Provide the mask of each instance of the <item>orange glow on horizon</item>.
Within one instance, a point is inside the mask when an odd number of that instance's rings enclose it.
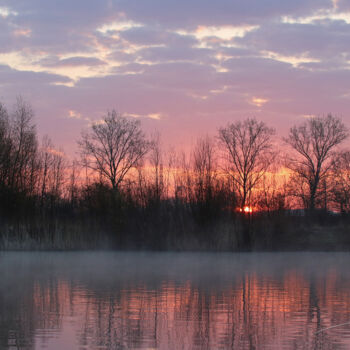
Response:
[[[239,209],[240,212],[248,213],[252,213],[253,212],[253,208],[249,206],[245,206],[242,210],[242,208]]]

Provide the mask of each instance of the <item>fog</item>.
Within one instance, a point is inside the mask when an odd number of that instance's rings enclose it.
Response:
[[[47,253],[42,252],[5,252],[0,254],[0,349],[81,349],[129,349],[137,348],[176,349],[230,348],[247,349],[301,349],[348,348],[350,336],[349,316],[350,310],[350,255],[345,253],[190,253],[66,252]]]

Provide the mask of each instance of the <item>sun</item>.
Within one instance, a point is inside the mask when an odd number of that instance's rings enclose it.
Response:
[[[245,206],[242,210],[242,208],[239,209],[240,212],[248,213],[252,213],[253,212],[253,208],[249,206]]]
[[[245,206],[243,210],[244,210],[245,213],[250,213],[254,210],[251,208],[253,207]]]

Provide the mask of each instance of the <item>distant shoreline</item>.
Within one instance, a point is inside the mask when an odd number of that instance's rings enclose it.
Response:
[[[337,216],[331,224],[308,223],[305,218],[294,218],[285,221],[278,232],[278,221],[264,218],[258,218],[251,223],[250,231],[251,247],[240,247],[240,241],[243,234],[247,234],[242,226],[238,226],[236,221],[217,222],[207,227],[198,227],[187,232],[148,233],[151,231],[138,232],[139,240],[134,239],[136,234],[128,234],[128,232],[122,232],[119,237],[111,232],[86,231],[79,223],[72,224],[62,223],[62,228],[57,227],[57,231],[40,236],[36,233],[34,237],[29,235],[23,226],[18,226],[16,231],[12,226],[12,230],[0,235],[0,251],[121,251],[178,252],[300,252],[304,251],[319,252],[350,252],[350,224],[346,221]],[[159,234],[158,245],[155,245],[154,235]],[[124,239],[129,236],[129,240]]]

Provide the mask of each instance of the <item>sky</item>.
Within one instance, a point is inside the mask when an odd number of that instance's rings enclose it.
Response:
[[[350,0],[344,0],[151,0],[62,0],[58,1],[36,0],[0,0],[0,101],[11,107],[19,95],[31,104],[35,112],[38,132],[41,136],[48,134],[57,146],[62,146],[69,155],[77,150],[76,142],[82,129],[89,128],[93,122],[101,120],[108,110],[114,109],[126,116],[140,119],[147,134],[157,130],[161,133],[163,144],[185,149],[194,144],[197,137],[204,134],[215,135],[218,128],[232,122],[249,117],[254,117],[276,128],[280,136],[285,135],[291,126],[302,122],[310,116],[331,113],[340,117],[350,127]]]

